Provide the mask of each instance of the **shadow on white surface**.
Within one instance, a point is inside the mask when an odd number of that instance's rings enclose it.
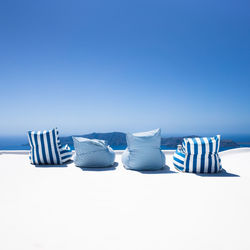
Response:
[[[205,177],[240,177],[239,175],[227,172],[225,169],[222,169],[219,173],[209,174],[197,174],[198,176]]]
[[[118,165],[118,164],[116,161],[112,166],[106,167],[77,167],[83,171],[97,171],[95,172],[101,171],[99,172],[105,171],[109,171],[116,170],[116,168]]]
[[[73,161],[71,160],[67,162],[67,163],[59,165],[46,165],[48,164],[40,165],[33,165],[37,168],[64,168],[69,166],[67,165],[73,163]]]
[[[170,167],[166,165],[161,169],[159,170],[153,170],[137,171],[138,172],[139,172],[143,174],[174,174],[179,173],[171,170],[170,171]]]

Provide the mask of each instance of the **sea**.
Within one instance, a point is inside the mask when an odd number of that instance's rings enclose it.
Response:
[[[27,137],[25,136],[0,136],[0,150],[29,150],[30,148]],[[226,135],[221,137],[224,139],[230,139],[237,143],[241,147],[250,147],[250,135]],[[127,147],[123,145],[119,146],[113,146],[111,147],[115,150],[123,150]],[[166,150],[173,150],[177,148],[166,147],[168,146],[162,146],[161,149]],[[226,150],[233,149],[228,147],[229,148],[220,148],[220,151],[224,151]]]

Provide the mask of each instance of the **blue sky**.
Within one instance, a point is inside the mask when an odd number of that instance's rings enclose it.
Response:
[[[63,134],[114,131],[138,131],[161,127],[164,134],[177,134],[250,133],[250,1],[183,1],[129,1],[64,1],[27,1],[23,1],[2,1],[0,5],[0,102],[1,108],[0,135],[21,135],[30,129],[44,129],[57,126]]]

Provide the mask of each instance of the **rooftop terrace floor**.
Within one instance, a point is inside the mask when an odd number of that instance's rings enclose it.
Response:
[[[1,152],[0,157],[0,250],[31,250],[35,249],[58,250],[93,250],[97,249],[112,250],[133,250],[190,249],[194,250],[228,249],[250,250],[250,148],[225,151],[221,153],[222,163],[225,170],[221,173],[213,175],[201,175],[178,173],[172,165],[172,157],[173,151],[165,151],[166,157],[166,168],[161,171],[140,172],[124,170],[120,160],[120,151],[116,155],[116,165],[109,169],[80,169],[72,163],[59,167],[37,167],[30,165],[27,154],[12,152]]]

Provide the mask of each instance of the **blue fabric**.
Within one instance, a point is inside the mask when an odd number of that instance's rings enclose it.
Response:
[[[62,163],[65,163],[71,160],[72,160],[72,152],[71,148],[67,145],[65,145],[61,147],[60,150],[60,154]]]
[[[127,148],[124,152],[122,156],[122,163],[126,169],[135,170],[158,170],[163,168],[165,164],[165,156],[160,149],[161,143],[161,129],[157,129],[151,131],[131,134],[127,132],[126,140],[127,138]]]
[[[216,173],[222,170],[221,161],[218,153],[220,145],[220,136],[218,135],[214,137],[192,138],[184,138],[181,149],[177,149],[173,157],[173,163],[176,168],[181,171],[193,173]]]
[[[185,170],[184,169],[185,155],[181,150],[177,149],[173,157],[173,163],[176,168],[181,171]]]
[[[56,128],[57,138],[57,142],[59,149],[60,153],[61,161],[63,164],[71,160],[72,160],[72,154],[73,156],[72,149],[66,144],[67,145],[62,145],[60,141],[59,134],[58,130]]]
[[[185,153],[201,155],[210,154],[208,153],[214,154],[219,152],[220,139],[220,135],[218,135],[214,137],[188,138],[184,138],[183,141],[182,146],[183,144],[183,149]]]
[[[53,130],[35,131],[28,131],[28,135],[29,143],[31,148],[30,153],[30,158],[31,164],[41,165],[44,164],[53,164],[51,165],[58,164],[62,164],[66,162],[71,159],[72,155],[72,153],[70,149],[67,145],[63,147],[62,147],[59,139],[58,130],[56,129],[51,129]]]
[[[76,166],[81,167],[106,167],[111,166],[114,164],[115,154],[113,150],[102,140],[90,139],[79,137],[73,137],[74,145],[76,154],[75,157],[74,161]]]

